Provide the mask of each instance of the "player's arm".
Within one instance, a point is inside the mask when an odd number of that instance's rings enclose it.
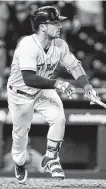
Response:
[[[53,89],[55,88],[59,90],[64,93],[66,93],[69,97],[71,94],[71,92],[72,94],[75,90],[73,86],[67,82],[61,80],[49,79],[45,78],[41,76],[36,75],[36,71],[30,70],[23,70],[21,71],[22,73],[23,79],[26,85],[30,87],[42,89]]]
[[[81,64],[81,63],[78,62],[77,66],[76,66],[72,68],[71,73],[75,79],[77,83],[80,87],[84,89],[85,93],[85,97],[89,99],[91,101],[95,103],[97,99],[100,99],[97,93],[93,88],[89,81],[87,76]]]
[[[80,62],[77,60],[77,62],[76,67],[75,65],[72,69],[68,70],[69,74],[70,72],[74,78],[79,86],[84,89],[86,85],[90,85],[89,81],[84,69],[83,68]]]
[[[70,53],[68,46],[65,42],[64,45],[64,50],[62,56],[62,61],[64,66],[65,66],[69,73],[71,73],[74,78],[79,86],[84,89],[86,98],[87,98],[91,101],[95,103],[96,99],[100,99],[97,93],[93,88],[89,81],[84,69],[83,68],[80,61],[78,60],[77,59],[72,53]]]
[[[26,85],[30,87],[42,89],[53,89],[56,81],[55,79],[48,79],[38,75],[36,75],[36,71],[30,70],[24,70],[20,71],[22,72],[23,79]]]

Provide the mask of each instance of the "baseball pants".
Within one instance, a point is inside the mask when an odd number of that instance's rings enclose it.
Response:
[[[63,140],[65,128],[65,118],[63,106],[62,102],[59,96],[55,90],[44,90],[40,91],[38,96],[33,98],[31,98],[25,97],[25,102],[23,95],[12,93],[10,89],[8,89],[8,106],[10,111],[13,124],[12,137],[13,141],[12,146],[12,157],[15,162],[19,165],[23,165],[25,163],[26,159],[26,151],[28,140],[28,135],[33,117],[34,109],[45,117],[45,119],[48,123],[50,127],[47,134],[47,138],[55,141],[59,141]],[[19,98],[22,98],[21,101],[23,100],[23,103],[18,103]],[[15,103],[14,99],[14,95],[18,99]]]

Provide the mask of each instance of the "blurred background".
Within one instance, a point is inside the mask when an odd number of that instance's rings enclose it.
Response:
[[[106,1],[80,1],[82,0],[74,1],[66,0],[64,1],[0,1],[0,176],[7,175],[7,176],[14,175],[14,164],[11,158],[12,130],[12,124],[10,114],[8,111],[6,86],[8,77],[9,77],[13,54],[19,38],[25,35],[31,35],[32,31],[30,21],[30,13],[32,13],[39,7],[48,5],[55,6],[61,14],[68,17],[68,20],[62,23],[63,28],[61,32],[61,36],[68,44],[71,52],[81,61],[84,68],[92,85],[98,92],[102,101],[106,102]],[[77,86],[72,76],[68,74],[64,67],[59,65],[54,73],[54,77],[64,78],[66,80],[71,82],[76,88],[77,94],[73,96],[73,100],[69,100],[64,94],[59,94],[63,102],[66,118],[66,129],[64,141],[61,152],[61,163],[66,173],[67,177],[99,177],[97,178],[106,177],[106,150],[105,146],[106,140],[106,110],[100,106],[94,105],[90,105],[88,101],[84,97],[83,90]],[[46,150],[46,137],[48,129],[48,125],[40,114],[35,112],[34,115],[31,129],[29,133],[29,139],[27,161],[29,172],[29,176],[45,176],[40,166],[40,161]]]

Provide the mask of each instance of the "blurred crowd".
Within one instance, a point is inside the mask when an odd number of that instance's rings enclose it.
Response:
[[[106,1],[80,1],[82,0],[74,1],[64,1],[0,1],[0,92],[0,96],[6,97],[6,85],[8,77],[10,73],[10,68],[14,51],[15,48],[20,37],[32,34],[32,30],[30,20],[30,14],[34,11],[39,7],[47,5],[51,5],[56,7],[62,15],[67,16],[68,20],[63,23],[63,28],[61,33],[61,37],[66,40],[72,53],[81,61],[84,68],[87,74],[92,85],[96,88],[100,88],[105,89],[106,87],[106,27]],[[58,77],[63,77],[68,80],[73,80],[63,67],[60,68],[60,64],[55,73],[55,75],[58,74]],[[104,92],[101,97],[106,100],[106,94]]]

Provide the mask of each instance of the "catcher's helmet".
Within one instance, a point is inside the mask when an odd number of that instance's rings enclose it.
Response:
[[[32,29],[35,31],[37,30],[40,24],[52,23],[56,21],[62,21],[66,19],[67,19],[67,17],[61,16],[60,17],[59,13],[55,7],[50,6],[46,6],[44,7],[38,8],[31,16]]]

